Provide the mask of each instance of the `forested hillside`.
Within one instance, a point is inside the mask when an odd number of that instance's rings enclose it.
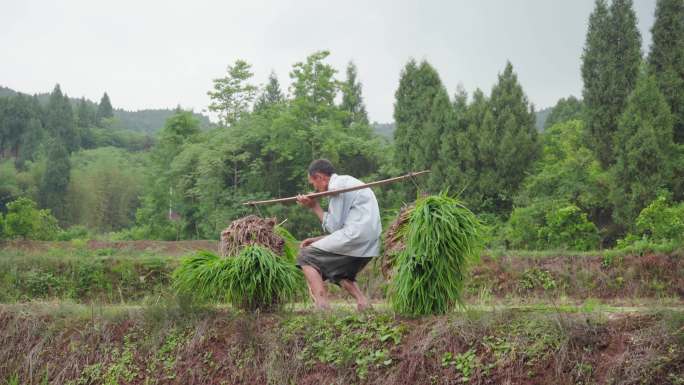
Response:
[[[285,84],[273,73],[262,87],[252,75],[251,64],[239,59],[229,65],[225,76],[214,81],[209,109],[220,119],[214,126],[205,117],[182,109],[127,112],[114,108],[106,92],[98,103],[68,97],[58,84],[48,96],[15,94],[4,87],[0,101],[0,193],[7,237],[34,237],[36,230],[15,230],[10,219],[39,209],[43,218],[54,216],[54,234],[40,237],[67,237],[72,229],[126,239],[213,239],[232,219],[253,212],[241,203],[253,199],[288,196],[307,191],[306,167],[313,158],[328,158],[343,172],[369,181],[427,168],[433,173],[414,184],[393,185],[376,191],[387,218],[421,191],[447,191],[460,197],[487,225],[490,248],[587,250],[646,242],[681,242],[684,219],[684,107],[676,91],[684,82],[684,29],[671,14],[684,12],[667,0],[659,0],[649,52],[644,53],[631,2],[615,0],[609,4],[600,0],[589,18],[580,68],[584,84],[581,97],[561,98],[554,107],[536,112],[517,76],[514,63],[503,62],[490,90],[448,90],[429,60],[409,60],[399,75],[394,102],[394,123],[370,124],[356,65],[351,62],[341,74],[328,61],[329,51],[318,51],[293,64]],[[316,221],[296,206],[269,206],[260,213],[288,219],[286,226],[300,238],[319,231]]]

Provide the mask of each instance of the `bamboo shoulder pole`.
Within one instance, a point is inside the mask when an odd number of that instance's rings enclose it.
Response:
[[[358,190],[362,189],[396,182],[428,173],[431,171],[427,170],[424,170],[426,171],[414,172],[401,176],[378,181],[347,188],[315,193],[303,194],[310,198],[316,198],[333,195],[346,192]],[[296,202],[297,197],[286,197],[288,198],[283,198],[259,201],[249,201],[242,204],[244,205],[261,205],[277,203],[285,203]]]

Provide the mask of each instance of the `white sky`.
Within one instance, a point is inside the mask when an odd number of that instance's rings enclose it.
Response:
[[[511,61],[525,92],[538,109],[553,105],[561,97],[581,94],[580,57],[585,38],[587,21],[594,5],[593,0],[566,0],[340,1],[308,0],[190,1],[0,0],[0,84],[27,93],[49,92],[57,82],[70,97],[84,97],[97,101],[106,90],[115,108],[134,110],[148,108],[172,108],[178,105],[201,112],[210,104],[206,92],[212,88],[212,79],[223,76],[227,65],[240,58],[252,63],[256,83],[265,83],[271,70],[275,70],[283,87],[288,85],[291,65],[319,49],[331,50],[329,60],[339,71],[339,78],[343,80],[346,63],[351,59],[357,64],[371,121],[392,122],[393,103],[401,69],[409,58],[426,59],[437,68],[451,96],[460,82],[470,94],[477,86],[488,93],[507,60]],[[634,0],[645,53],[649,46],[656,0]]]

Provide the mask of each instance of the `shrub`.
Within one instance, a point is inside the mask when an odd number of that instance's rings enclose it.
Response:
[[[56,219],[48,209],[38,210],[35,202],[25,197],[21,197],[14,201],[7,204],[8,211],[5,220],[5,233],[8,238],[19,238],[39,240],[54,240],[60,230]]]
[[[658,241],[680,241],[684,239],[684,202],[671,206],[666,195],[661,195],[642,210],[636,220],[636,229],[639,234],[651,240]]]
[[[579,208],[573,204],[561,202],[537,201],[528,206],[514,209],[508,222],[506,232],[506,237],[511,248],[533,250],[560,249],[584,251],[593,249],[598,246],[600,239],[597,227],[587,219],[587,215]]]

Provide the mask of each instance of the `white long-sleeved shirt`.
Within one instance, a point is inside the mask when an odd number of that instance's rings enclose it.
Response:
[[[373,257],[379,255],[380,248],[381,222],[377,200],[371,188],[366,188],[334,195],[330,198],[328,208],[323,217],[322,224],[323,230],[331,234],[313,243],[312,246],[333,253],[357,257]],[[332,174],[329,181],[328,189],[333,190],[357,186],[364,183],[351,176]]]

